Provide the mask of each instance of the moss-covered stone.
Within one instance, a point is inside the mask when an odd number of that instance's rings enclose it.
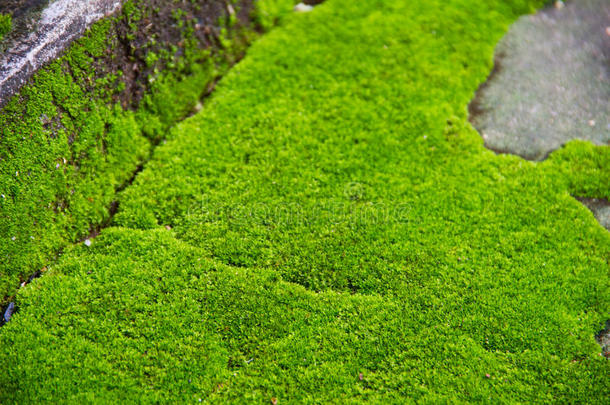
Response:
[[[125,185],[150,154],[153,147],[172,124],[189,113],[219,76],[242,56],[247,45],[293,5],[291,0],[193,1],[128,0],[118,15],[98,21],[58,59],[36,73],[24,87],[0,109],[0,298],[5,300],[14,294],[16,288],[28,275],[41,268],[67,244],[88,236],[108,220],[116,206],[115,193]]]

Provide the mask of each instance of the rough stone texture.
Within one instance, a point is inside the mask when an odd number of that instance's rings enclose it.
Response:
[[[0,58],[0,105],[4,104],[31,76],[38,69],[46,63],[57,57],[72,41],[78,37],[94,22],[117,11],[122,4],[122,0],[55,0],[45,6],[35,20],[23,23],[31,26],[31,30],[13,39],[9,47]],[[27,1],[14,4],[16,14],[25,16],[34,9],[40,6],[41,1]],[[6,9],[8,5],[4,5],[2,9]]]
[[[125,89],[118,94],[113,94],[113,101],[118,102],[125,108],[137,109],[143,96],[151,90],[151,76],[156,76],[158,72],[167,70],[169,59],[183,57],[186,52],[185,29],[193,28],[192,38],[199,49],[208,49],[215,55],[221,54],[231,59],[242,54],[238,49],[237,56],[223,49],[222,32],[230,31],[240,37],[237,42],[242,45],[248,42],[248,32],[264,30],[253,17],[253,0],[239,0],[229,7],[225,0],[204,0],[175,2],[164,0],[137,0],[132,2],[142,15],[136,18],[127,18],[118,11],[107,39],[108,53],[95,58],[93,81],[120,73],[120,79]],[[40,22],[45,11],[54,4],[46,0],[6,0],[6,4],[0,1],[0,13],[10,13],[13,17],[13,28],[9,36],[0,42],[0,61],[14,53],[18,55],[36,52],[38,42],[28,40],[32,35],[40,30]],[[83,36],[75,33],[70,40],[59,37],[61,43],[50,44],[57,52],[45,62],[37,60],[34,66],[26,60],[21,70],[15,69],[14,76],[2,84],[2,73],[4,68],[0,64],[0,109],[8,102],[38,69],[58,58],[69,48],[70,42]],[[148,63],[147,56],[152,53],[165,56],[152,63]],[[228,18],[233,11],[236,17],[235,26]],[[113,0],[127,6],[127,0]],[[92,25],[92,21],[83,25],[82,30]],[[14,50],[22,46],[20,53]],[[96,0],[98,5],[103,6],[101,1]],[[186,72],[177,72],[180,76]],[[109,0],[103,1],[112,4]]]
[[[593,213],[598,222],[604,227],[610,231],[610,203],[608,200],[595,198],[587,198],[577,197],[577,199],[590,209]]]
[[[571,2],[560,8],[550,6],[534,15],[524,16],[515,23],[497,47],[494,71],[487,82],[481,86],[470,106],[471,121],[484,138],[487,147],[498,152],[516,154],[531,160],[540,160],[569,140],[576,138],[588,140],[600,145],[607,145],[610,141],[610,37],[607,28],[610,24],[610,0],[580,0]]]

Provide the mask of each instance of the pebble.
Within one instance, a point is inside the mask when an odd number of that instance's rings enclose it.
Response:
[[[14,302],[10,302],[4,314],[3,319],[5,323],[10,321],[11,317],[14,312],[15,306]]]
[[[596,123],[594,120],[589,120],[588,122],[589,126],[594,127]]]
[[[309,12],[313,10],[313,6],[305,4],[301,2],[296,5],[295,4],[294,11],[299,12]]]

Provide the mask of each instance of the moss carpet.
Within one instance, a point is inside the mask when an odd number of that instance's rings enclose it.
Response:
[[[0,331],[0,402],[260,402],[264,403],[381,402],[604,402],[610,390],[610,366],[594,339],[610,313],[609,275],[610,235],[573,196],[610,197],[610,155],[607,148],[573,141],[539,164],[489,152],[467,119],[466,105],[491,69],[493,48],[513,20],[540,5],[541,1],[402,0],[329,0],[309,13],[295,13],[251,48],[247,56],[220,83],[202,111],[173,128],[134,183],[121,193],[118,213],[91,245],[73,245],[38,279],[19,291],[17,313]]]

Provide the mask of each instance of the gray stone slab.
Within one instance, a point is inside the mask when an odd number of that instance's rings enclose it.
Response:
[[[2,12],[11,12],[31,21],[22,21],[22,25],[27,25],[29,29],[20,31],[9,38],[10,42],[0,57],[0,106],[26,82],[35,71],[58,56],[68,45],[96,21],[111,14],[119,9],[124,0],[54,0],[45,4],[38,1],[21,1],[9,0],[2,8]],[[36,12],[29,13],[30,9]],[[9,4],[12,9],[8,9]]]
[[[497,46],[494,71],[486,83],[481,86],[470,106],[471,121],[484,138],[487,147],[498,152],[516,154],[531,160],[541,160],[568,141],[576,138],[590,141],[599,145],[609,145],[610,138],[610,0],[577,0],[566,3],[564,7],[551,6],[533,15],[523,16],[511,26],[508,33]]]

